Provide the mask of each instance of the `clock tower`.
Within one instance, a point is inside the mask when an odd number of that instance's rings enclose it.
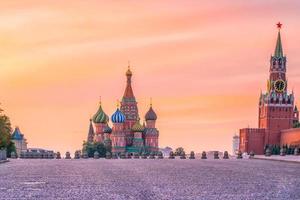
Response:
[[[294,94],[288,92],[287,87],[288,85],[286,77],[286,57],[283,53],[280,30],[283,24],[279,23],[277,25],[278,31],[277,40],[274,55],[271,56],[270,63],[269,74],[269,78],[267,82],[267,93],[261,94],[259,102],[259,128],[264,128],[266,133],[264,143],[266,145],[280,145],[280,131],[284,129],[289,129],[293,127],[294,113]]]

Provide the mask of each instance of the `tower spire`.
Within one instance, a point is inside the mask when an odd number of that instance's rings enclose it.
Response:
[[[89,132],[88,133],[87,142],[92,143],[94,139],[94,134],[95,136],[94,129],[92,123],[92,119],[90,119]]]
[[[281,39],[280,28],[281,30],[282,24],[279,22],[277,23],[278,33],[277,39],[276,46],[274,54],[274,57],[280,58],[283,57],[283,51]]]
[[[126,73],[127,81],[127,83],[126,88],[124,93],[123,98],[131,99],[135,97],[134,96],[131,84],[132,73],[130,69],[130,64],[128,61],[128,69]]]

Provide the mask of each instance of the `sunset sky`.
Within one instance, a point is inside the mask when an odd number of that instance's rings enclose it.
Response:
[[[266,90],[270,56],[274,51],[277,34],[276,24],[279,20],[283,25],[281,32],[284,51],[288,60],[287,72],[290,90],[294,89],[296,100],[300,98],[300,1],[263,1],[259,0],[247,1],[219,1],[215,4],[210,1],[104,1],[93,0],[71,1],[35,0],[9,1],[1,0],[0,5],[0,103],[6,114],[10,116],[13,126],[19,126],[27,139],[30,147],[39,147],[64,152],[68,150],[72,152],[81,148],[82,141],[86,140],[90,118],[97,110],[100,95],[104,111],[110,116],[116,110],[116,100],[121,98],[125,89],[127,64],[130,59],[133,76],[133,89],[138,102],[140,114],[143,117],[149,106],[149,98],[153,97],[153,106],[158,116],[157,126],[160,132],[160,146],[183,147],[188,151],[217,150],[231,152],[232,136],[242,127],[257,127],[258,99],[261,90]]]

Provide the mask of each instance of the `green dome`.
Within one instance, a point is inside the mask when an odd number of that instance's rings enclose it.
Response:
[[[132,126],[132,131],[135,132],[143,132],[144,131],[144,127],[140,124],[140,120],[135,121],[137,122]]]
[[[109,116],[105,114],[102,108],[101,103],[99,107],[99,108],[95,115],[93,117],[93,122],[96,123],[107,123],[109,120]]]

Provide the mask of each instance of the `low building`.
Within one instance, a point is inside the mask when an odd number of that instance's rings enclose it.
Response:
[[[22,151],[26,151],[27,149],[27,142],[24,136],[24,134],[22,134],[19,128],[20,127],[16,127],[11,137],[13,142],[14,142],[16,148],[16,152],[18,156],[20,155]]]

